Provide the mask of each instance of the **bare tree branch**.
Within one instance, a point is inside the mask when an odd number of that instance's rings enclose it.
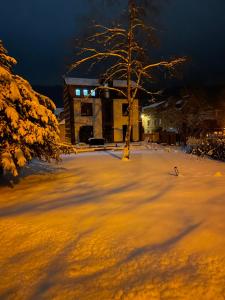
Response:
[[[75,69],[85,63],[90,63],[91,68],[95,66],[98,62],[104,64],[106,60],[110,65],[105,64],[106,68],[104,75],[104,80],[105,82],[120,78],[126,79],[127,85],[122,87],[100,86],[95,89],[105,89],[119,93],[127,100],[128,104],[127,130],[126,135],[124,157],[129,158],[131,126],[131,114],[133,109],[133,105],[139,90],[144,91],[148,94],[153,95],[153,93],[147,90],[143,85],[144,80],[151,79],[154,70],[162,67],[168,70],[174,70],[177,65],[183,64],[187,59],[183,57],[170,60],[163,60],[152,63],[147,63],[145,57],[146,59],[147,50],[143,42],[144,41],[143,34],[146,34],[148,38],[152,38],[152,33],[157,30],[151,26],[147,26],[146,22],[139,16],[143,11],[143,6],[139,7],[134,0],[128,0],[128,15],[127,26],[119,26],[109,27],[101,25],[95,25],[96,32],[90,36],[87,40],[93,43],[97,47],[89,48],[82,48],[80,54],[83,56],[71,65],[70,70]],[[132,80],[135,80],[135,85],[133,85]]]
[[[144,67],[143,70],[146,71],[150,69],[156,68],[161,66],[167,68],[172,68],[176,65],[184,63],[186,60],[186,58],[184,57],[182,58],[178,58],[174,60],[170,61],[161,61],[156,63],[150,64]]]

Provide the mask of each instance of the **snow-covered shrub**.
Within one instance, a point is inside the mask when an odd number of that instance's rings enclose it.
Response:
[[[188,153],[192,153],[193,149],[194,149],[199,145],[202,143],[202,139],[200,139],[195,137],[189,136],[191,137],[188,137],[186,144],[185,151]]]
[[[63,143],[59,143],[59,145],[60,153],[65,154],[77,154],[77,151],[75,146],[73,145]]]
[[[55,106],[53,102],[47,97],[35,92],[27,81],[19,76],[12,73],[12,67],[16,64],[16,60],[8,55],[1,41],[0,42],[0,168],[11,173],[17,177],[19,168],[22,167],[34,157],[45,160],[54,159],[58,159],[59,155],[58,142],[58,123],[54,114]]]
[[[225,139],[223,138],[210,138],[198,139],[191,137],[189,138],[188,139],[187,144],[190,150],[190,151],[187,152],[200,156],[209,156],[214,159],[225,161]]]
[[[204,140],[203,139],[190,136],[191,137],[188,137],[187,141],[187,145],[192,146],[194,146],[201,145]]]

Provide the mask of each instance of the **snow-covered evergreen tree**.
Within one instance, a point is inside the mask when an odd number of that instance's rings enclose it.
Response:
[[[47,97],[35,92],[27,81],[19,76],[13,74],[12,67],[18,62],[13,58],[7,55],[7,51],[4,47],[0,39],[0,168],[7,172],[11,172],[14,176],[18,176],[18,170],[22,167],[34,157],[45,160],[58,159],[59,155],[58,144],[58,123],[54,114],[55,106],[53,102]]]

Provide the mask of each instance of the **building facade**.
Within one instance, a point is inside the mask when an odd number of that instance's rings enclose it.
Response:
[[[145,134],[149,134],[163,131],[172,132],[187,136],[198,136],[206,134],[215,129],[220,129],[225,127],[224,108],[220,105],[216,104],[213,100],[207,102],[204,97],[201,97],[195,94],[191,94],[183,97],[170,97],[162,101],[151,104],[142,108],[142,122]]]
[[[115,80],[105,85],[104,89],[98,87],[103,86],[98,79],[77,78],[67,77],[66,76],[64,84],[64,102],[65,124],[65,130],[66,142],[74,144],[83,142],[86,143],[90,137],[99,138],[104,138],[106,142],[122,142],[125,140],[125,136],[128,120],[127,112],[128,106],[127,99],[123,98],[118,93],[106,88],[109,87],[113,87],[122,89],[126,87],[126,81],[120,80]],[[135,99],[132,106],[131,119],[132,126],[131,139],[133,141],[139,141],[140,125],[139,103],[138,99]]]

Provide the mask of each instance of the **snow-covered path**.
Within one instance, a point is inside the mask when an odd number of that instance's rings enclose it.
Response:
[[[46,165],[37,163],[32,166],[39,174],[32,174],[34,169],[27,169],[23,179],[13,189],[0,184],[0,299],[76,299],[80,300],[141,299],[151,300],[158,299],[225,300],[225,163],[199,159],[176,151],[168,152],[164,150],[148,150],[136,151],[129,162],[118,160],[119,152],[91,153],[65,157],[60,165]],[[173,167],[178,166],[180,173],[179,178],[173,175]],[[218,171],[224,176],[214,176]]]

